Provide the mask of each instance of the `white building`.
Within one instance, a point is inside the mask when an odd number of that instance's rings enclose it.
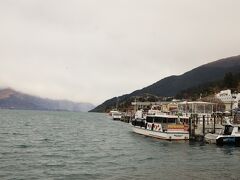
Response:
[[[231,93],[231,90],[227,89],[229,90],[224,90],[217,94],[216,93],[216,98],[220,99],[225,105],[225,110],[228,111],[232,111],[230,110],[235,109],[239,107],[240,103],[240,93]]]

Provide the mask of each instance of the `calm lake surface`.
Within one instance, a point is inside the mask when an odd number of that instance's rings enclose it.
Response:
[[[179,142],[172,142],[162,141],[134,134],[128,124],[109,119],[106,114],[84,113],[60,112],[28,111],[0,110],[0,179],[97,179],[107,179],[111,180],[120,179],[202,179],[240,179],[240,148],[232,147],[217,147],[214,145],[204,145],[199,143]]]

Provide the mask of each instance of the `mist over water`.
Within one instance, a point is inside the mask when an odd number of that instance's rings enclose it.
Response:
[[[0,110],[0,179],[104,179],[112,180],[119,179],[240,179],[240,148],[232,147],[218,147],[214,145],[206,145],[199,143],[161,141],[135,134],[131,130],[130,125],[109,119],[106,114],[61,112],[31,111]]]

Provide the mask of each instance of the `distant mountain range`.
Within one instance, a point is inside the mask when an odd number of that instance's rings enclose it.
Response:
[[[73,102],[66,100],[54,100],[42,98],[22,93],[9,88],[5,89],[0,90],[0,109],[11,109],[32,110],[39,110],[60,111],[69,111],[86,112],[94,108],[95,106],[89,103],[79,103]]]
[[[146,94],[150,94],[150,95],[166,97],[170,96],[174,96],[184,90],[187,89],[198,86],[205,83],[212,82],[218,80],[222,80],[227,72],[231,72],[234,74],[240,72],[240,56],[236,56],[232,57],[226,58],[209,63],[196,68],[181,75],[177,76],[170,76],[163,79],[151,85],[139,90],[137,90],[129,94],[124,95],[117,98],[115,97],[106,101],[92,110],[92,112],[102,112],[107,111],[112,108],[116,106],[117,100],[119,104],[128,101],[134,97],[139,96],[146,96]]]

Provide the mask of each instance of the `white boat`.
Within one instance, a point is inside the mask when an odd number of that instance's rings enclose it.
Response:
[[[179,117],[174,115],[160,114],[152,114],[147,116],[145,120],[141,119],[135,119],[132,123],[132,128],[134,132],[143,135],[160,139],[171,140],[188,140],[189,138],[189,134],[188,127],[187,122],[188,124],[188,117]]]
[[[215,133],[213,134],[209,133],[205,135],[205,142],[213,144],[216,144],[221,146],[224,145],[231,145],[240,146],[240,127],[239,125],[235,125],[228,123],[224,126],[224,127],[220,133]]]
[[[116,110],[113,110],[109,112],[109,114],[112,118],[114,120],[121,120],[122,116],[122,113]]]

